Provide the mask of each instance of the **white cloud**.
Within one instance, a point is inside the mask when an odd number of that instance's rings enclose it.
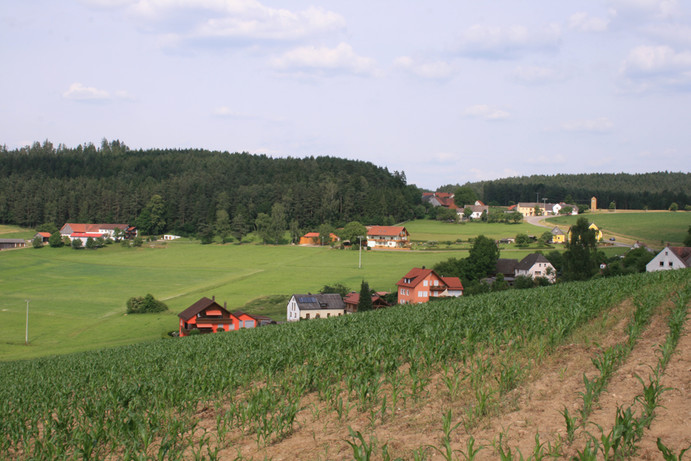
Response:
[[[297,40],[316,35],[343,29],[346,21],[339,14],[316,7],[311,7],[297,12],[286,9],[268,7],[255,0],[139,0],[131,4],[128,10],[132,16],[140,21],[145,29],[165,37],[163,42],[169,45],[175,45],[186,42],[210,41],[234,44],[248,44],[257,40],[270,41]]]
[[[510,113],[504,110],[495,108],[488,105],[476,105],[468,107],[465,111],[465,115],[490,121],[504,120],[510,118]]]
[[[562,154],[556,154],[552,155],[540,155],[526,158],[522,161],[527,164],[540,165],[562,165],[567,163],[566,157]]]
[[[476,24],[467,29],[461,36],[458,52],[463,55],[479,58],[494,59],[502,59],[513,58],[525,53],[534,52],[548,52],[556,50],[560,41],[561,31],[558,25],[551,25],[539,30],[533,30],[521,25],[514,25],[506,27],[498,26],[489,26]]]
[[[583,12],[579,12],[570,16],[569,21],[569,28],[580,30],[586,32],[599,32],[606,31],[609,24],[609,20],[603,18],[590,16],[588,13]]]
[[[565,80],[566,78],[565,74],[561,71],[552,67],[534,66],[520,66],[514,69],[513,75],[514,79],[523,84],[537,84],[557,82]]]
[[[94,87],[88,87],[76,81],[75,83],[71,84],[68,90],[63,93],[63,98],[78,101],[103,101],[111,99],[109,92],[104,90],[98,89]]]
[[[661,17],[669,17],[675,14],[679,11],[679,4],[678,0],[608,0],[616,15],[622,14],[625,15],[642,15],[646,16],[651,15]]]
[[[668,44],[672,43],[683,46],[691,46],[691,26],[687,25],[663,23],[665,24],[656,24],[645,27],[645,32],[651,36],[661,40]]]
[[[334,48],[309,46],[296,48],[283,54],[283,55],[272,60],[272,64],[276,69],[283,70],[314,70],[344,72],[361,75],[372,75],[376,74],[375,60],[360,56],[355,53],[350,45],[345,43],[341,43]]]
[[[613,129],[614,125],[612,121],[606,117],[601,117],[595,119],[571,121],[563,123],[561,126],[563,130],[567,131],[578,132],[605,133],[609,132]]]
[[[667,46],[639,46],[631,50],[623,64],[621,72],[629,84],[639,91],[643,91],[655,86],[670,87],[691,87],[691,51],[678,52]]]
[[[394,61],[395,66],[423,79],[438,80],[444,80],[451,77],[453,70],[451,65],[444,61],[425,62],[421,63],[415,62],[411,57],[405,56],[401,56]]]

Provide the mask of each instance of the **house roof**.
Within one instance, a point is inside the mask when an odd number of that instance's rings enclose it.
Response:
[[[52,235],[48,232],[37,232],[36,236],[37,235],[41,235],[39,236],[46,238],[48,238]]]
[[[360,293],[354,291],[347,294],[343,299],[345,304],[351,304],[358,305],[360,297]],[[372,295],[372,302],[381,304],[388,305],[388,304],[383,298],[384,295],[388,293],[385,292],[377,292]]]
[[[428,276],[433,272],[441,281],[441,279],[432,269],[420,268],[413,268],[402,278],[398,281],[396,285],[411,288],[415,287],[419,284]]]
[[[516,267],[517,270],[523,270],[527,271],[528,270],[538,263],[546,263],[551,264],[547,258],[543,255],[539,253],[531,253],[525,257],[520,261]]]
[[[671,251],[682,261],[683,261],[686,267],[691,267],[691,247],[671,247],[670,245],[669,250]]]
[[[460,278],[456,277],[441,277],[442,281],[447,285],[448,289],[453,290],[463,290],[463,286],[461,281]]]
[[[304,238],[318,238],[320,237],[320,233],[318,232],[309,232],[302,236]],[[330,233],[330,238],[333,240],[340,240],[340,239],[336,234],[332,233]]]
[[[329,309],[344,309],[345,305],[342,298],[339,294],[292,294],[297,304],[299,309],[304,310]]]
[[[505,275],[513,276],[516,268],[519,263],[517,259],[498,259],[496,263],[496,273],[501,273]]]
[[[247,316],[257,320],[274,321],[270,317],[262,315],[246,313],[246,312],[240,310],[232,311],[232,315],[238,318],[241,316]]]
[[[407,233],[405,227],[401,226],[367,226],[367,235],[378,236],[397,236],[403,233]]]
[[[563,231],[560,228],[555,226],[551,231],[552,234],[555,235],[565,235]]]
[[[225,312],[230,314],[227,310],[217,303],[214,299],[210,299],[206,297],[204,297],[199,300],[186,309],[177,315],[183,320],[186,321],[195,316],[199,313],[212,306]]]
[[[4,238],[0,238],[0,243],[25,243],[27,242],[23,239]]]
[[[98,224],[76,223],[66,223],[61,229],[61,233],[68,225],[72,230],[74,232],[86,233],[91,232],[97,232],[100,230],[113,230],[117,228],[124,230],[130,230],[135,228],[131,227],[127,224],[103,224],[105,223]]]

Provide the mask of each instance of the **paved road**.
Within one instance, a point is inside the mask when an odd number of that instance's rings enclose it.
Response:
[[[537,226],[549,229],[551,230],[554,226],[547,223],[543,220],[547,217],[543,216],[528,216],[523,219],[528,223]],[[613,246],[624,247],[631,247],[631,245],[617,241],[611,241],[603,240],[602,244],[603,243],[609,244]]]

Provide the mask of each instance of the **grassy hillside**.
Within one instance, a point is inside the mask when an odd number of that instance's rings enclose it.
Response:
[[[411,240],[416,241],[436,241],[440,242],[449,241],[453,242],[459,239],[467,242],[469,238],[473,238],[479,235],[484,235],[490,238],[497,240],[504,238],[513,237],[520,233],[538,235],[547,230],[527,223],[514,224],[474,222],[462,223],[451,223],[429,220],[416,220],[403,223],[411,235]]]
[[[626,239],[630,241],[640,240],[655,248],[663,247],[667,242],[673,245],[681,245],[691,223],[691,212],[625,212],[619,211],[615,213],[606,212],[588,213],[584,216],[603,230],[606,239],[610,236]],[[567,226],[574,225],[579,216],[561,216],[546,219],[547,222]]]
[[[691,293],[691,271],[683,270],[558,285],[546,288],[447,300],[420,306],[405,306],[349,316],[221,334],[163,340],[126,347],[27,361],[0,363],[0,447],[8,458],[104,457],[116,453],[118,458],[133,459],[140,455],[177,458],[267,456],[288,455],[312,459],[345,459],[358,448],[376,447],[379,452],[412,458],[428,451],[427,441],[442,450],[452,442],[449,434],[462,424],[465,435],[481,431],[488,418],[503,411],[516,411],[513,391],[554,354],[563,358],[561,346],[579,332],[607,331],[620,321],[627,326],[611,346],[605,343],[595,362],[602,374],[591,373],[580,382],[604,384],[642,337],[657,307],[662,305],[677,318],[677,341]],[[416,423],[431,406],[439,427],[446,430],[430,434]],[[564,437],[542,432],[542,440],[554,436],[549,451],[564,456],[567,442]],[[583,431],[590,426],[591,406],[581,413]],[[613,310],[629,297],[636,300],[631,309]],[[600,393],[590,385],[582,395],[597,400]],[[546,392],[554,393],[560,386],[552,382]],[[576,365],[576,379],[581,380],[582,367]],[[676,346],[673,342],[664,354],[670,355]],[[352,440],[352,453],[344,441]],[[561,376],[573,374],[565,368]],[[334,437],[321,439],[327,432]]]
[[[250,301],[267,296],[317,291],[326,284],[341,283],[356,291],[364,278],[374,290],[394,291],[396,281],[411,267],[425,265],[429,267],[448,257],[449,253],[399,251],[395,252],[362,251],[362,269],[358,269],[358,253],[354,251],[288,246],[240,245],[204,245],[191,241],[176,241],[163,246],[128,248],[112,245],[96,251],[48,248],[5,251],[0,254],[0,348],[0,360],[23,358],[125,344],[158,338],[177,327],[177,314],[203,296],[215,296],[218,301],[227,302],[230,309],[240,308]],[[170,309],[168,313],[125,316],[125,303],[130,296],[142,296],[149,293],[167,303]],[[278,320],[285,320],[285,312],[269,301],[265,309],[253,304],[251,312],[269,315]],[[30,299],[29,346],[24,346],[26,299]],[[453,252],[464,257],[467,252]]]

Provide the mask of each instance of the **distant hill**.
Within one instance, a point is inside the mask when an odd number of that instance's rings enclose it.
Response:
[[[528,201],[535,201],[538,194],[541,201],[544,197],[551,202],[567,201],[589,206],[591,196],[597,197],[599,208],[606,208],[613,200],[618,209],[667,209],[673,201],[682,209],[686,205],[691,205],[691,173],[673,172],[653,172],[655,173],[631,174],[622,173],[614,174],[578,174],[536,175],[477,182],[468,184],[480,195],[485,203],[507,204],[511,202]]]
[[[248,226],[252,226],[258,214],[270,212],[273,205],[278,202],[285,207],[287,223],[295,222],[302,228],[314,228],[323,222],[339,226],[355,219],[367,224],[392,223],[414,218],[414,208],[421,203],[421,191],[415,186],[407,185],[405,175],[367,162],[328,157],[288,158],[272,158],[267,156],[202,150],[198,149],[132,150],[118,141],[108,142],[104,140],[100,148],[91,144],[70,148],[61,145],[56,148],[48,141],[17,150],[8,150],[0,145],[0,223],[33,227],[49,221],[59,226],[66,222],[114,222],[133,223],[154,194],[163,197],[165,230],[193,233],[203,224],[214,225],[218,210],[225,210],[232,219],[240,214]]]

